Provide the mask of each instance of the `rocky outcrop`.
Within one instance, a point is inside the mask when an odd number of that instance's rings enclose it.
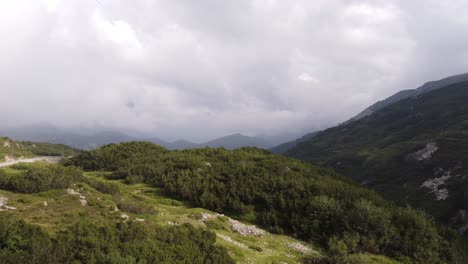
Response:
[[[87,204],[87,201],[85,196],[84,196],[80,193],[79,192],[72,189],[72,188],[68,188],[70,189],[67,189],[67,193],[71,195],[74,195],[79,196],[79,200],[81,205],[84,206],[88,205]]]
[[[247,225],[235,220],[229,218],[229,222],[233,231],[240,234],[244,236],[262,236],[267,235],[265,231],[253,225]]]
[[[409,155],[408,154],[408,158],[417,160],[418,161],[422,161],[431,159],[433,155],[439,148],[435,142],[430,142],[422,149],[416,152]]]

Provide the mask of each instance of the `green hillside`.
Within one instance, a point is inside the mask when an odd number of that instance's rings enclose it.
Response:
[[[42,143],[38,143],[26,141],[15,141],[6,137],[0,137],[0,162],[5,160],[6,157],[17,159],[22,157],[25,158],[29,158],[37,156],[71,156],[75,155],[79,152],[67,146],[58,144]]]
[[[350,177],[382,193],[385,197],[403,204],[409,204],[427,211],[439,219],[458,228],[461,234],[468,229],[468,220],[466,215],[468,207],[468,82],[463,82],[414,97],[408,98],[384,108],[369,116],[357,121],[329,129],[289,150],[286,154],[312,163],[336,169],[340,173]]]
[[[397,207],[383,199],[377,194],[338,176],[334,172],[254,148],[244,148],[233,151],[209,148],[180,151],[171,151],[150,143],[133,142],[108,145],[96,150],[82,153],[57,164],[36,163],[16,165],[0,169],[0,263],[261,263],[369,264],[380,263],[464,263],[466,250],[456,234],[451,230],[438,226],[424,214],[414,209]]]
[[[289,235],[312,243],[312,247],[322,248],[322,252],[329,257],[309,261],[313,263],[355,263],[350,259],[359,258],[356,263],[366,263],[358,254],[376,254],[409,263],[456,263],[462,259],[464,254],[458,244],[458,236],[452,231],[439,227],[422,213],[412,209],[396,207],[376,194],[335,175],[332,171],[313,166],[291,159],[274,155],[267,151],[253,148],[244,148],[233,151],[209,148],[180,151],[170,151],[149,143],[134,142],[108,145],[97,150],[80,154],[65,162],[66,166],[74,165],[81,167],[86,171],[107,171],[106,179],[121,181],[127,184],[145,184],[160,189],[171,197],[189,202],[192,206],[205,208],[245,222],[256,224],[272,233]]]

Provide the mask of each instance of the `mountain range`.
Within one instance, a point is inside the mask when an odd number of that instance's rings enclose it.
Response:
[[[402,205],[407,204],[423,209],[442,222],[456,227],[460,233],[467,233],[468,227],[468,84],[468,73],[428,83],[417,89],[404,91],[377,103],[365,110],[352,120],[336,127],[330,128],[301,140],[287,149],[280,149],[285,155],[323,166],[330,167],[343,175],[351,178],[366,186],[378,191],[386,197]]]
[[[274,145],[263,138],[246,136],[238,133],[218,138],[202,143],[196,143],[185,140],[168,141],[155,137],[141,137],[133,136],[117,131],[106,130],[95,133],[82,134],[67,130],[63,130],[47,124],[40,124],[25,127],[10,129],[5,129],[0,131],[0,135],[4,135],[16,140],[39,142],[44,142],[56,144],[63,144],[77,149],[86,150],[90,150],[108,144],[135,141],[148,141],[172,150],[183,149],[188,149],[208,147],[223,147],[227,149],[235,149],[248,146],[262,148],[266,149],[270,148]]]

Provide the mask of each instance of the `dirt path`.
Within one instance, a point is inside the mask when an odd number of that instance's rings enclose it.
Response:
[[[39,157],[31,158],[14,160],[12,161],[4,162],[0,163],[0,167],[5,167],[14,165],[20,163],[31,163],[41,161],[45,161],[51,163],[57,163],[64,157],[52,156],[41,156]]]

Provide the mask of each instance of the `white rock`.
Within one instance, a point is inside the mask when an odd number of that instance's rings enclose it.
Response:
[[[309,253],[313,250],[312,249],[301,243],[297,242],[293,242],[293,243],[288,244],[289,247],[302,253]]]
[[[422,149],[412,154],[411,155],[419,161],[427,160],[431,158],[432,156],[439,148],[435,142],[431,142],[427,144],[424,149]]]
[[[452,170],[447,170],[441,177],[430,179],[429,179],[423,182],[421,186],[422,187],[429,189],[430,193],[432,193],[436,196],[436,200],[444,200],[448,198],[449,197],[449,193],[448,189],[440,187],[446,184],[444,183],[451,178],[452,178],[451,171]],[[440,171],[436,173],[439,175]]]
[[[126,222],[129,218],[129,216],[127,214],[123,213],[121,213],[120,218],[124,219]]]
[[[229,218],[229,222],[233,231],[238,233],[244,236],[263,236],[267,233],[265,231],[253,225],[247,225],[240,222],[236,220],[230,219]]]

